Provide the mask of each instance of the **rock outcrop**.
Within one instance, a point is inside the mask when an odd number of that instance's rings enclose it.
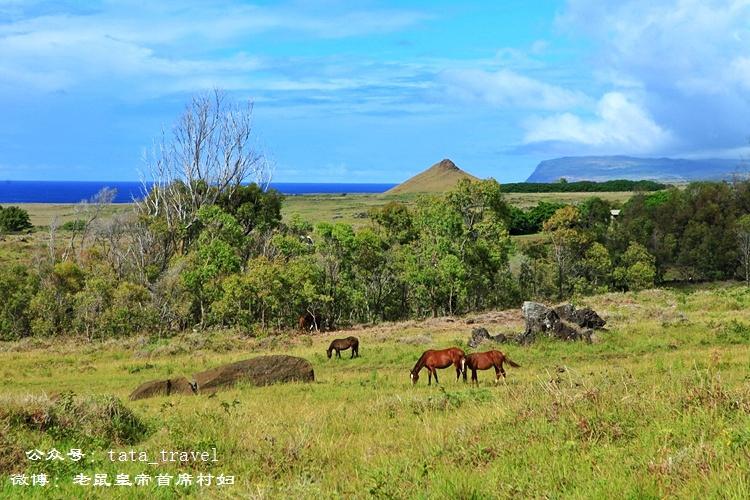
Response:
[[[494,336],[489,334],[488,329],[481,327],[472,329],[472,334],[468,344],[472,348],[477,348],[481,344],[486,341],[494,342],[499,343],[506,343],[513,338],[507,336],[503,334],[499,334]]]
[[[525,329],[518,339],[520,343],[525,344],[533,342],[539,334],[563,340],[584,340],[590,343],[593,330],[603,328],[606,323],[597,313],[590,308],[577,309],[571,304],[567,303],[551,308],[539,303],[526,301],[522,308],[525,321]]]

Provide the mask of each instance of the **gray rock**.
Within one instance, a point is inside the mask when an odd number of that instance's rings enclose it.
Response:
[[[572,304],[567,303],[551,308],[539,303],[527,301],[523,305],[522,309],[525,320],[525,330],[517,339],[520,344],[528,344],[534,342],[537,335],[541,334],[553,338],[564,340],[583,340],[591,343],[591,334],[593,330],[602,328],[606,322],[594,311],[588,307],[577,310]]]
[[[504,334],[501,333],[494,336],[491,335],[486,328],[479,327],[473,329],[470,340],[468,341],[468,345],[472,348],[476,348],[484,342],[486,341],[498,343],[504,343],[509,342],[510,338]]]

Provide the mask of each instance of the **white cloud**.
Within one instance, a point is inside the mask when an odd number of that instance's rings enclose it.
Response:
[[[613,1],[591,0],[569,0],[557,23],[572,35],[585,37],[596,49],[590,58],[600,85],[608,90],[639,95],[639,106],[648,113],[649,120],[664,130],[669,130],[680,151],[727,150],[745,145],[750,129],[750,47],[750,0],[623,0]]]
[[[129,95],[143,91],[150,95],[220,86],[229,90],[249,90],[270,78],[280,81],[279,87],[292,77],[277,74],[285,62],[273,61],[273,69],[265,58],[249,55],[245,51],[269,45],[270,31],[301,39],[342,38],[384,33],[406,28],[425,19],[423,13],[404,9],[312,9],[304,5],[256,6],[233,2],[211,3],[199,2],[159,3],[104,2],[100,10],[79,12],[72,7],[49,12],[40,4],[7,4],[15,13],[0,21],[0,86],[12,89],[21,86],[46,92],[68,90],[76,86],[94,85],[99,88],[127,86]],[[320,77],[318,86],[332,89],[342,84],[341,80],[329,82]],[[276,72],[275,76],[258,72],[269,69]]]
[[[442,76],[449,93],[461,101],[485,103],[497,107],[513,107],[517,108],[554,110],[574,107],[586,101],[585,95],[580,93],[534,79],[507,69],[502,69],[495,72],[475,69],[447,70]]]
[[[571,113],[564,113],[529,121],[524,139],[525,144],[544,142],[561,142],[587,146],[598,151],[613,153],[628,152],[647,153],[656,151],[669,145],[672,141],[671,133],[655,123],[644,109],[620,92],[611,92],[604,95],[597,105],[595,119],[585,120]]]

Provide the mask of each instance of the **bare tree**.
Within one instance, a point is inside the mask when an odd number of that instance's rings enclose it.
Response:
[[[139,213],[162,219],[166,225],[165,235],[178,252],[186,252],[190,242],[194,238],[199,208],[215,203],[219,196],[226,194],[231,195],[241,183],[252,180],[265,188],[270,180],[272,166],[252,143],[252,103],[241,104],[233,102],[219,89],[193,98],[173,128],[171,135],[164,133],[145,159],[146,170],[142,178],[144,194],[142,199],[136,202]]]
[[[76,222],[80,221],[80,226],[75,225],[72,229],[68,245],[62,256],[63,262],[72,256],[79,258],[81,249],[84,248],[86,240],[91,232],[92,226],[101,216],[107,207],[111,205],[115,198],[117,190],[109,187],[104,187],[95,195],[91,199],[82,201],[77,205],[75,210],[76,216]]]

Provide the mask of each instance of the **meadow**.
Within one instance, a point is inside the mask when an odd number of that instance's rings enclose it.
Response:
[[[581,300],[607,318],[609,328],[591,344],[543,340],[525,348],[512,344],[498,346],[523,367],[507,369],[509,378],[495,386],[491,372],[480,372],[478,388],[456,381],[453,370],[441,371],[441,385],[427,387],[425,373],[416,387],[410,385],[408,372],[423,350],[453,345],[465,348],[472,327],[485,326],[493,333],[521,332],[523,319],[517,310],[380,325],[324,334],[282,334],[255,339],[229,331],[191,332],[169,338],[138,337],[86,344],[77,340],[33,339],[0,344],[0,468],[2,498],[170,498],[184,495],[199,498],[577,498],[750,497],[750,289],[736,285],[718,285],[599,295]],[[128,393],[142,381],[189,374],[224,363],[273,352],[305,357],[314,365],[316,382],[257,387],[239,386],[214,396],[174,396],[128,402]],[[235,475],[234,486],[109,487],[73,486],[70,479],[79,472],[116,474],[199,473]],[[136,450],[156,457],[161,450],[203,451],[215,448],[219,462],[198,465],[111,463],[106,452]],[[80,462],[29,462],[23,450],[81,448],[87,456]],[[333,337],[359,336],[361,358],[326,359],[324,350]],[[45,472],[58,478],[51,487],[11,486],[6,476],[12,471]]]

